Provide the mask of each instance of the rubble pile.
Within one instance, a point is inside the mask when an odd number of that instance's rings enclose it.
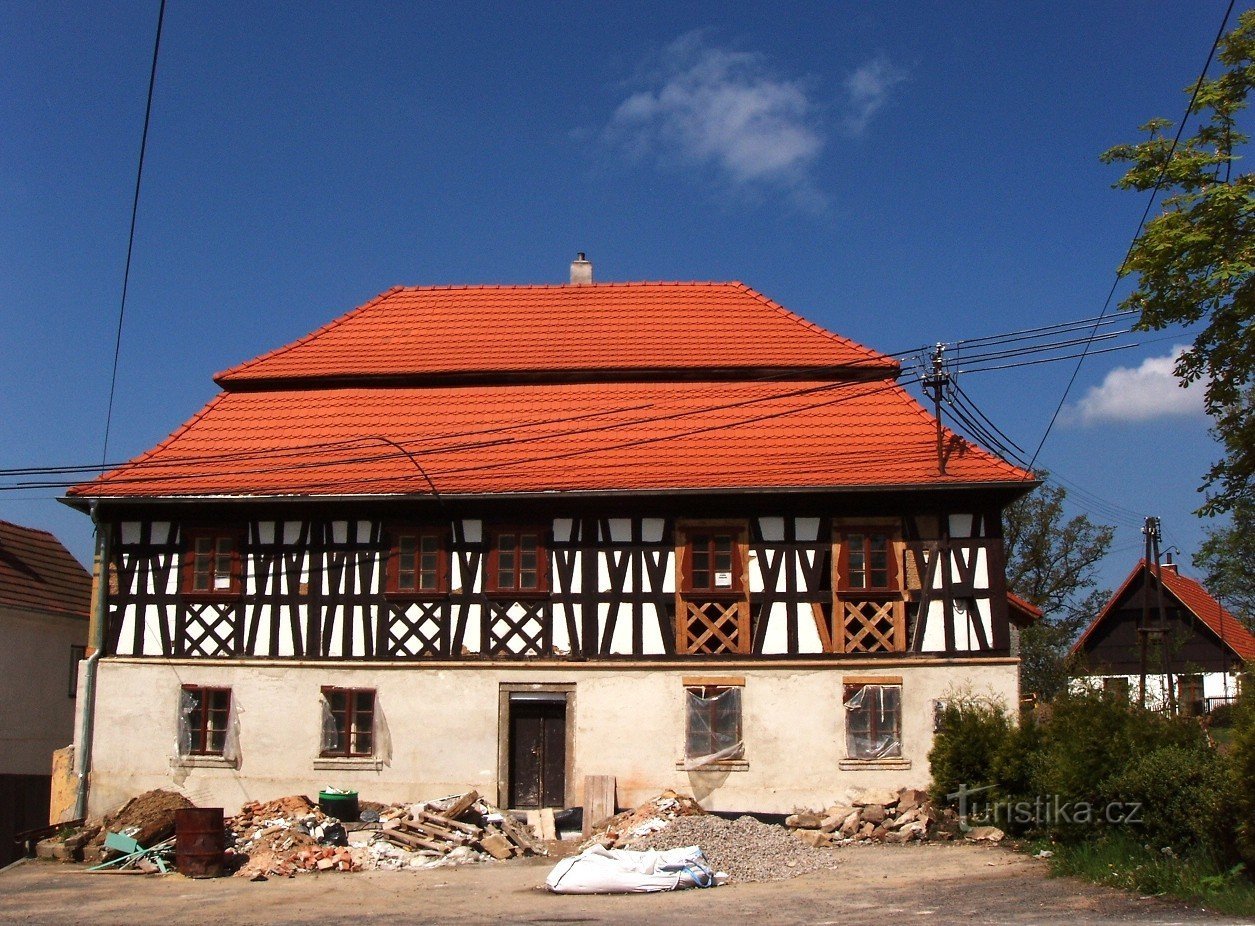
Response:
[[[273,876],[290,877],[301,871],[342,872],[436,867],[510,858],[526,854],[547,854],[543,845],[525,828],[480,799],[478,792],[471,792],[425,803],[370,806],[359,821],[339,821],[325,814],[305,796],[297,795],[271,801],[246,803],[238,815],[228,820],[230,852],[238,858],[238,876],[260,879]]]
[[[157,789],[146,792],[131,799],[116,812],[105,815],[102,820],[86,825],[79,833],[69,839],[79,843],[84,861],[99,863],[105,856],[104,843],[109,833],[123,834],[133,839],[142,847],[151,847],[172,837],[175,830],[175,811],[196,806],[190,800],[176,792]]]
[[[898,791],[882,790],[866,790],[846,803],[837,803],[821,811],[799,811],[786,818],[785,823],[797,839],[814,848],[869,842],[903,843],[933,839],[952,840],[958,831],[957,814],[951,809],[941,810],[933,806],[926,791],[905,788]]]
[[[694,798],[669,789],[632,810],[625,811],[602,821],[594,821],[592,837],[582,845],[581,849],[597,844],[610,848],[627,848],[632,841],[660,831],[675,821],[684,817],[705,815],[705,811]]]
[[[714,815],[680,817],[670,822],[664,829],[631,840],[625,848],[636,850],[651,849],[662,850],[694,846],[700,847],[711,868],[727,873],[732,882],[780,881],[815,871],[835,868],[838,854],[828,849],[816,849],[800,841],[781,826],[764,823],[748,815],[731,821]]]

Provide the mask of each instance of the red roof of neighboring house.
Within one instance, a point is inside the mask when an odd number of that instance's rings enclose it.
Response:
[[[46,612],[86,617],[89,613],[92,581],[90,575],[52,533],[0,520],[0,605],[38,612]]]
[[[937,475],[935,421],[898,383],[898,363],[801,319],[741,284],[641,284],[393,290],[303,339],[217,376],[225,391],[157,447],[69,495],[90,496],[428,494],[456,494],[938,486],[972,483],[1029,486],[1032,475],[948,433],[947,475]]]
[[[557,286],[398,287],[388,291],[303,338],[216,375],[215,380],[228,388],[241,383],[309,378],[498,373],[509,371],[652,370],[785,367],[790,368],[861,368],[874,373],[897,372],[898,362],[806,321],[740,282],[718,283],[616,283]]]
[[[1045,613],[1041,609],[1013,592],[1007,591],[1007,600],[1013,622],[1020,626],[1028,626],[1041,619]]]
[[[1226,609],[1197,581],[1180,573],[1179,568],[1165,565],[1160,570],[1164,588],[1238,656],[1244,660],[1255,661],[1255,635]],[[1111,611],[1147,565],[1147,561],[1142,559],[1074,644],[1072,654],[1078,654],[1088,638]]]

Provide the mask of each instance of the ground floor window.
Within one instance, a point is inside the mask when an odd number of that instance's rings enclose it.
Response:
[[[851,759],[876,759],[901,757],[901,684],[845,684],[844,689],[845,722],[847,755]]]
[[[1112,696],[1117,700],[1128,701],[1130,696],[1130,683],[1128,677],[1107,677],[1102,680],[1102,688],[1104,693]]]
[[[1180,714],[1191,716],[1201,716],[1206,710],[1206,703],[1204,699],[1203,675],[1177,675],[1177,709]]]
[[[738,686],[704,685],[693,685],[685,687],[686,717],[685,768],[691,769],[726,761],[741,760],[744,756],[744,745],[742,735],[742,688]]]
[[[231,690],[227,688],[216,688],[186,685],[182,689],[180,706],[179,749],[181,756],[223,756],[226,748],[230,723],[231,703]]]
[[[321,757],[360,757],[374,755],[374,735],[375,691],[371,689],[356,689],[323,687],[323,725],[321,751]]]

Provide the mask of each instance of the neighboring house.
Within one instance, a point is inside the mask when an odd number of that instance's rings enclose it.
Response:
[[[1182,574],[1176,564],[1166,563],[1157,569],[1142,559],[1073,646],[1072,654],[1079,666],[1077,681],[1125,694],[1135,702],[1140,699],[1142,660],[1139,628],[1146,628],[1147,705],[1160,710],[1169,706],[1169,678],[1179,712],[1194,714],[1208,713],[1215,705],[1232,701],[1238,693],[1242,671],[1255,659],[1255,636],[1196,581]],[[1162,591],[1163,619],[1159,616]]]
[[[1000,509],[1036,484],[1031,475],[945,431],[945,475],[939,473],[935,422],[898,382],[898,361],[819,328],[740,283],[592,283],[589,264],[578,260],[569,286],[394,288],[302,339],[216,376],[221,393],[157,447],[69,495],[81,508],[96,499],[112,569],[91,778],[93,811],[174,779],[200,801],[226,805],[334,783],[385,801],[477,789],[509,807],[581,805],[584,775],[616,775],[622,805],[672,786],[696,794],[708,808],[776,811],[821,804],[848,787],[925,785],[935,701],[969,691],[1017,703],[1017,661],[1011,653]]]
[[[0,521],[0,866],[11,860],[12,834],[48,824],[52,753],[72,742],[78,661],[84,656],[92,578],[56,538],[44,531]]]

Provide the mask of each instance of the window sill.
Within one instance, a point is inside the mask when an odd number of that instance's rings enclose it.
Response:
[[[716,762],[696,768],[687,768],[685,761],[676,761],[675,767],[677,771],[685,771],[693,773],[720,772],[749,771],[749,762],[745,760],[733,760]]]
[[[234,759],[229,759],[219,755],[189,755],[185,756],[173,756],[170,761],[170,767],[175,768],[225,768],[234,769],[238,768],[238,762]]]
[[[383,766],[382,760],[373,756],[365,757],[318,757],[313,760],[313,770],[318,771],[355,770],[380,771]]]
[[[886,758],[882,759],[850,759],[840,760],[838,764],[840,770],[891,770],[910,769],[912,765],[911,759],[895,758]]]

